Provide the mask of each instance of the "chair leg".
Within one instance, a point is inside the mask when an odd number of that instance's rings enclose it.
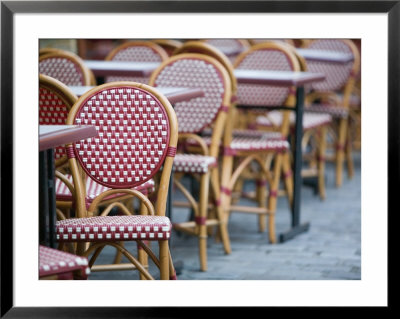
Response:
[[[267,178],[264,173],[260,172],[261,176],[261,178],[256,181],[257,185],[256,186],[257,191],[256,198],[257,196],[258,207],[262,208],[266,208],[267,206]],[[265,232],[267,225],[266,214],[260,214],[258,217],[259,232]]]
[[[336,186],[339,187],[342,185],[342,175],[344,158],[345,144],[347,136],[347,126],[348,122],[347,119],[341,118],[340,121],[339,126],[339,130],[338,139],[336,147]]]
[[[208,206],[208,198],[210,178],[210,173],[206,173],[201,175],[200,185],[199,208],[199,216],[196,216],[196,223],[198,227],[199,255],[200,253],[200,268],[203,272],[207,270],[207,228],[206,221]]]
[[[146,252],[138,245],[137,247],[138,257],[139,262],[145,267],[148,267],[148,256]],[[140,214],[143,215],[147,215],[148,212],[146,207],[142,202],[140,205]],[[146,279],[145,278],[141,272],[140,274],[140,279],[142,280]],[[150,247],[150,242],[146,240],[145,244]]]
[[[284,177],[284,182],[288,199],[290,207],[292,206],[293,198],[293,188],[294,190],[293,181],[293,176],[291,166],[290,152],[285,152],[283,155],[282,169],[282,173]]]
[[[325,199],[326,197],[325,182],[325,161],[326,147],[326,143],[327,127],[323,126],[325,127],[321,127],[320,131],[320,135],[318,151],[318,184],[319,194],[321,199]]]
[[[351,178],[354,176],[354,166],[352,154],[353,147],[351,137],[349,133],[348,135],[348,139],[346,145],[346,159],[347,165],[348,177]]]
[[[227,219],[223,211],[221,204],[221,196],[219,186],[219,179],[217,170],[213,169],[211,172],[211,183],[215,196],[214,196],[217,202],[215,204],[216,217],[218,221],[218,237],[221,238],[223,244],[224,250],[226,254],[231,254],[231,249],[230,242],[227,224]]]
[[[160,279],[163,280],[169,280],[170,273],[169,270],[170,256],[168,244],[168,240],[163,240],[159,241],[159,252],[160,272]]]
[[[277,195],[279,186],[281,169],[282,169],[282,164],[283,154],[279,152],[276,156],[275,161],[273,167],[273,177],[272,182],[270,186],[270,190],[268,202],[268,206],[269,216],[268,220],[269,238],[270,243],[276,243],[275,222],[275,215],[277,203]]]

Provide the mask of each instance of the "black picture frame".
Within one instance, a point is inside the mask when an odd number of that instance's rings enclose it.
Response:
[[[13,155],[13,16],[16,13],[89,13],[158,12],[162,13],[189,12],[232,13],[236,12],[295,13],[388,13],[388,111],[390,115],[388,121],[388,176],[388,207],[395,212],[397,192],[399,181],[399,145],[400,141],[398,120],[400,116],[399,112],[400,72],[399,58],[400,54],[400,1],[1,1],[1,163],[1,214],[1,306],[0,318],[129,318],[156,317],[179,318],[188,310],[184,307],[146,308],[82,307],[58,308],[36,307],[30,308],[14,307],[13,292],[13,222],[12,218],[13,206]],[[225,308],[212,309],[215,316],[226,316]],[[305,314],[306,309],[290,308],[298,315]],[[237,314],[249,310],[241,309]],[[389,307],[391,299],[387,300]]]

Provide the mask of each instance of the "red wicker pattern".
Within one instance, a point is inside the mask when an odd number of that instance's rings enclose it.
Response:
[[[39,245],[39,278],[54,275],[58,275],[58,279],[73,279],[73,272],[80,271],[80,279],[86,279],[90,271],[87,258],[78,256],[65,252],[55,249]]]
[[[39,62],[39,73],[41,73],[52,77],[67,85],[76,86],[85,85],[83,73],[79,65],[78,65],[73,61],[64,57],[50,57]]]
[[[109,188],[97,183],[90,178],[86,178],[86,201],[89,205],[98,195],[110,189]],[[60,179],[56,178],[55,188],[56,192],[56,199],[62,201],[72,201],[72,195],[69,189]],[[155,183],[153,179],[151,179],[138,186],[134,187],[134,189],[146,194],[153,192],[155,189]],[[105,198],[104,200],[112,199],[122,195],[127,195],[125,194],[114,194]],[[72,175],[67,174],[66,176],[69,181],[73,184],[73,180]]]
[[[160,216],[155,216],[131,215],[129,216],[101,216],[86,218],[75,218],[58,221],[56,227],[57,240],[61,242],[72,241],[84,241],[86,242],[105,241],[147,240],[164,240],[169,238],[172,226],[168,217]]]
[[[177,154],[174,159],[174,164],[173,169],[175,172],[202,173],[207,173],[210,167],[215,167],[217,164],[215,157],[193,154]]]
[[[204,91],[204,96],[175,104],[174,107],[178,120],[179,126],[179,132],[189,133],[195,133],[199,132],[204,128],[212,124],[218,113],[224,107],[222,106],[225,89],[221,74],[212,64],[204,60],[193,58],[182,58],[167,64],[159,73],[155,81],[155,86],[186,87],[199,88]]]
[[[228,47],[237,49],[241,49],[244,47],[242,43],[239,41],[235,39],[207,39],[206,42],[218,48],[219,47]]]
[[[245,84],[239,83],[237,93],[238,105],[261,106],[276,106],[283,105],[287,98],[290,92],[290,88],[286,87],[270,86],[254,84]],[[265,70],[293,70],[293,67],[285,52],[274,49],[261,49],[250,52],[237,66],[236,69]]]
[[[354,62],[352,61],[345,64],[336,63],[332,63],[313,61],[309,60],[307,63],[308,71],[315,72],[324,73],[326,76],[326,80],[313,83],[310,87],[317,91],[332,91],[339,90],[347,81],[351,75],[351,72]],[[347,53],[353,54],[352,50],[346,43],[341,40],[329,39],[324,40],[316,40],[311,43],[309,47],[311,49],[326,50]]]
[[[345,118],[348,116],[349,112],[346,108],[340,106],[336,106],[324,104],[314,104],[309,106],[308,106],[305,111],[305,112],[316,113],[320,113],[329,114],[334,118]]]
[[[140,46],[136,45],[134,46],[130,46],[120,50],[113,56],[112,61],[125,61],[148,62],[162,62],[162,58],[158,52],[149,47],[145,46]],[[105,78],[105,82],[122,81],[130,81],[147,84],[149,80],[149,77],[140,77],[118,76],[109,76]]]
[[[111,188],[130,188],[141,184],[153,177],[161,166],[168,150],[169,132],[169,121],[164,107],[156,97],[139,88],[120,87],[118,88],[109,88],[94,93],[83,102],[75,117],[75,124],[95,125],[98,132],[98,137],[85,140],[74,144],[76,156],[87,174],[98,183]]]
[[[65,125],[69,110],[62,99],[56,94],[48,89],[43,87],[39,87],[39,125]],[[54,149],[55,159],[58,159],[65,155],[65,149],[62,145]]]
[[[303,118],[303,129],[306,130],[331,123],[332,119],[331,115],[327,114],[309,113],[304,113]],[[257,117],[256,121],[257,125],[261,126],[265,126],[269,127],[274,125],[279,126],[282,122],[282,112],[273,111],[268,113],[268,116],[261,116]],[[292,126],[295,122],[295,114],[291,112],[290,117]]]
[[[236,152],[245,151],[285,151],[289,149],[289,144],[287,141],[280,138],[270,138],[267,136],[260,138],[242,137],[238,137],[234,136],[232,140],[231,144],[228,150],[225,150],[230,152],[234,155]]]

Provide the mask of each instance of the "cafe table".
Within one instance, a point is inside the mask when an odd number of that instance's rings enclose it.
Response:
[[[160,65],[158,62],[151,62],[119,61],[97,60],[84,60],[84,64],[93,72],[96,77],[117,76],[133,76],[146,77],[150,76],[155,69]]]
[[[39,244],[45,246],[55,248],[56,244],[55,238],[56,208],[54,165],[54,147],[97,136],[97,132],[95,126],[65,125],[40,125],[39,128]]]
[[[201,89],[195,88],[170,87],[157,87],[156,89],[168,99],[171,104],[177,103],[178,102],[187,101],[194,98],[199,97],[203,97],[204,93]],[[95,86],[69,86],[72,92],[79,97],[84,94]]]
[[[292,238],[301,233],[308,231],[310,225],[309,222],[300,223],[300,212],[302,176],[301,177],[302,163],[302,154],[301,143],[303,131],[303,126],[304,90],[304,86],[311,83],[324,80],[326,75],[320,73],[304,72],[282,71],[257,70],[235,69],[234,74],[238,83],[249,84],[259,84],[277,86],[296,86],[296,108],[281,106],[275,108],[280,109],[285,109],[292,110],[296,113],[294,144],[294,177],[294,187],[291,220],[291,228],[286,232],[279,234],[279,241],[284,242]]]
[[[354,60],[354,58],[353,54],[335,51],[322,50],[303,48],[297,48],[296,50],[298,53],[300,55],[308,61],[321,62],[335,63],[344,64],[350,62]]]

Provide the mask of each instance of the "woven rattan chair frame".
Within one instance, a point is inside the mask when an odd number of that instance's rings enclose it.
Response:
[[[126,193],[137,198],[145,208],[142,212],[148,214],[143,216],[134,216],[127,210],[120,206],[124,214],[128,216],[128,221],[133,218],[143,224],[149,216],[157,216],[165,218],[166,203],[173,160],[176,150],[178,133],[176,115],[168,100],[154,88],[144,84],[132,82],[114,82],[101,85],[90,90],[80,97],[71,110],[67,120],[67,124],[79,124],[78,114],[85,114],[85,108],[89,109],[91,97],[97,97],[101,94],[114,94],[114,89],[118,95],[120,89],[129,92],[137,90],[139,102],[143,93],[148,95],[144,97],[155,103],[154,111],[159,112],[167,119],[163,126],[167,125],[169,134],[164,138],[167,142],[164,146],[163,154],[157,167],[152,167],[152,174],[158,172],[160,175],[157,187],[157,199],[154,206],[142,193],[130,189],[147,178],[143,176],[140,181],[135,179],[127,185],[125,183],[108,185],[111,189],[100,195],[92,202],[88,209],[85,204],[85,186],[80,176],[82,162],[78,156],[76,143],[66,145],[67,153],[70,154],[68,159],[73,178],[76,196],[75,201],[75,207],[77,219],[88,223],[96,217],[92,217],[97,207],[107,195],[118,193]],[[122,246],[119,240],[110,240],[98,238],[89,244],[83,240],[77,241],[76,254],[87,257],[93,254],[89,263],[91,267],[101,251],[107,245],[111,245],[123,254],[134,265],[133,269],[138,269],[143,279],[154,279],[146,268],[147,266],[142,264],[140,256],[138,260]],[[157,238],[159,251],[158,259],[147,244],[138,235],[137,239],[129,236],[128,239],[136,242],[154,262],[160,270],[160,279],[167,279],[175,277],[171,255],[168,246],[168,238]],[[115,106],[110,102],[111,112],[116,112],[115,120],[119,120],[119,107],[124,108],[126,104],[132,111],[133,105],[118,99],[122,103]],[[152,112],[152,102],[145,104],[138,102],[139,108],[143,107]],[[115,264],[108,270],[127,269],[123,263],[120,268]],[[132,138],[139,137],[141,133],[132,133]],[[106,222],[111,220],[113,216],[104,216]],[[135,109],[135,114],[139,114],[140,109]],[[149,119],[154,122],[159,116]],[[128,97],[126,101],[132,98]],[[111,178],[110,183],[113,183]]]
[[[60,51],[56,52],[53,52],[45,54],[39,56],[39,72],[44,74],[55,78],[67,85],[75,85],[90,86],[95,84],[94,76],[90,69],[86,66],[84,62],[80,57],[73,53],[65,51]],[[80,74],[80,78],[79,83],[74,82],[72,83],[67,80],[63,79],[63,75],[65,74],[65,71],[61,72],[61,74],[55,73],[51,71],[47,72],[41,65],[44,61],[52,59],[58,59],[56,58],[62,59],[66,59],[75,66],[75,71]]]
[[[256,149],[249,149],[229,151],[229,147],[224,153],[222,164],[222,179],[221,184],[222,190],[223,205],[228,215],[232,212],[237,212],[255,214],[259,215],[259,229],[262,233],[266,230],[267,218],[268,216],[269,242],[276,243],[275,226],[275,215],[279,182],[283,172],[287,189],[289,194],[293,193],[293,188],[291,174],[291,168],[289,164],[289,149],[286,140],[290,130],[290,111],[281,111],[283,120],[280,127],[276,127],[275,130],[281,140],[276,147]],[[259,207],[240,205],[232,205],[235,187],[247,174],[252,162],[258,163],[260,170],[256,172],[257,179],[256,198]],[[285,45],[275,42],[268,42],[255,45],[239,55],[234,64],[234,67],[238,67],[243,60],[249,55],[260,50],[273,50],[279,52],[288,59],[292,69],[296,71],[300,70],[299,62],[291,50]],[[231,114],[224,136],[224,145],[230,145],[235,139],[234,128],[233,126],[236,109]],[[283,105],[290,107],[294,107],[296,102],[295,89],[291,87],[288,91]],[[260,138],[256,137],[251,141],[258,142]],[[269,183],[268,198],[266,185],[268,181]],[[238,105],[241,103],[239,94],[238,96]],[[254,174],[249,176],[254,179]],[[268,105],[264,109],[268,111]]]
[[[214,167],[209,167],[207,171],[203,172],[187,172],[186,175],[198,177],[200,179],[199,192],[199,200],[196,200],[184,186],[178,181],[183,174],[182,172],[176,172],[174,176],[174,183],[188,200],[186,203],[178,203],[174,200],[174,204],[182,205],[191,207],[194,212],[194,221],[173,224],[175,229],[198,237],[199,250],[200,268],[203,272],[207,270],[207,246],[208,228],[217,226],[222,238],[225,253],[229,254],[231,251],[226,220],[222,208],[219,204],[220,194],[220,180],[218,166]],[[184,146],[190,140],[195,141],[195,144],[200,143],[201,154],[213,158],[217,164],[222,136],[231,102],[231,85],[230,78],[228,73],[221,63],[212,57],[203,54],[195,53],[182,53],[171,57],[162,63],[159,68],[154,71],[150,80],[150,84],[157,87],[164,70],[168,71],[168,67],[177,63],[185,63],[192,60],[204,62],[208,66],[212,67],[212,72],[216,72],[220,77],[219,81],[223,86],[223,90],[220,108],[213,121],[208,124],[212,126],[212,134],[208,144],[199,134],[202,131],[184,132],[179,132],[180,145]],[[208,209],[210,202],[213,210],[208,214]],[[184,71],[191,77],[194,71]],[[194,147],[194,152],[198,153],[198,148]],[[210,201],[213,197],[215,204]],[[211,189],[209,192],[209,185],[211,185]],[[179,122],[179,111],[177,111],[178,115]],[[190,107],[189,103],[186,107]]]
[[[210,56],[214,58],[224,66],[228,73],[231,81],[233,101],[235,98],[237,87],[237,83],[236,78],[234,74],[234,70],[231,62],[226,55],[217,48],[206,42],[202,41],[187,41],[173,52],[173,55],[176,55],[184,53],[197,53],[204,54]]]
[[[267,39],[263,39],[258,38],[254,39],[248,39],[248,41],[251,45],[255,45],[261,43],[272,41],[275,41],[289,44],[290,45],[295,46],[295,43],[293,39],[288,39],[284,38],[280,39],[272,39],[274,38]]]
[[[149,40],[139,41],[140,40],[130,41],[121,44],[113,49],[105,58],[106,61],[113,61],[117,59],[122,61],[149,62],[161,62],[169,58],[168,54],[161,46],[156,43]],[[121,57],[120,56],[124,51],[132,49],[136,49],[140,50],[144,48],[151,50],[152,54],[151,59],[147,54],[145,58]],[[105,82],[118,81],[133,81],[148,84],[149,77],[140,77],[118,76],[109,76],[105,78]]]
[[[203,41],[217,48],[226,47],[238,48],[242,51],[244,51],[248,49],[251,45],[248,41],[247,39],[204,39],[201,41]],[[231,62],[233,65],[233,63],[239,54],[239,53],[228,56],[228,58]]]
[[[66,85],[56,79],[49,76],[43,74],[39,74],[39,91],[43,89],[47,90],[56,97],[62,102],[61,108],[64,108],[64,112],[68,113],[71,108],[78,98]],[[39,110],[39,123],[45,125],[51,125],[52,120],[54,120],[53,124],[55,125],[66,124],[67,117],[65,117],[62,123],[58,122],[60,118],[58,117],[58,113],[51,112],[48,110],[44,111],[49,122],[48,124],[44,122],[46,120],[42,116],[41,110]],[[55,168],[59,167],[66,163],[67,159],[63,147],[56,149],[62,152],[60,157],[55,159]],[[42,98],[39,94],[39,100]],[[50,113],[50,119],[48,118]],[[57,154],[57,151],[54,152]]]
[[[338,115],[332,114],[335,120],[330,132],[333,132],[334,146],[334,156],[330,159],[335,161],[336,169],[335,175],[336,186],[339,187],[343,184],[343,167],[345,162],[347,162],[347,177],[351,179],[354,174],[351,137],[350,132],[350,123],[351,119],[348,113],[351,113],[350,106],[351,97],[355,89],[355,85],[360,71],[360,54],[357,47],[352,40],[345,39],[330,40],[340,44],[347,48],[345,53],[351,52],[353,59],[348,75],[341,87],[333,87],[327,90],[322,91],[314,90],[306,95],[306,104],[309,106],[317,100],[330,102],[326,103],[336,107],[339,109],[343,109],[344,113],[339,112]],[[307,48],[312,48],[321,41],[326,41],[313,39],[307,43]],[[309,108],[310,112],[312,109],[312,104]],[[331,101],[336,101],[333,105]]]
[[[326,199],[325,176],[326,141],[327,127],[330,124],[321,120],[321,124],[310,128],[305,129],[303,137],[303,149],[309,144],[313,149],[304,159],[308,161],[310,166],[308,169],[304,169],[302,173],[304,177],[316,177],[318,181],[318,192],[321,199]],[[300,70],[304,72],[308,71],[306,61],[303,56],[300,55],[294,46],[288,45],[286,44],[288,49],[292,51],[298,60],[300,66]],[[310,114],[306,112],[303,116],[303,120],[307,121],[307,118]],[[289,157],[284,157],[284,161],[288,161]],[[288,194],[290,199],[292,198],[292,194]],[[285,166],[289,166],[292,164],[286,163]],[[258,127],[258,129],[262,129],[262,127]]]
[[[46,47],[48,48],[41,48],[39,51],[39,56],[40,56],[51,53],[56,53],[60,52],[62,53],[66,52],[65,50],[56,48]]]
[[[169,56],[172,56],[174,51],[176,50],[183,45],[183,42],[177,40],[169,39],[155,39],[151,41],[161,46],[165,51],[166,51]]]

